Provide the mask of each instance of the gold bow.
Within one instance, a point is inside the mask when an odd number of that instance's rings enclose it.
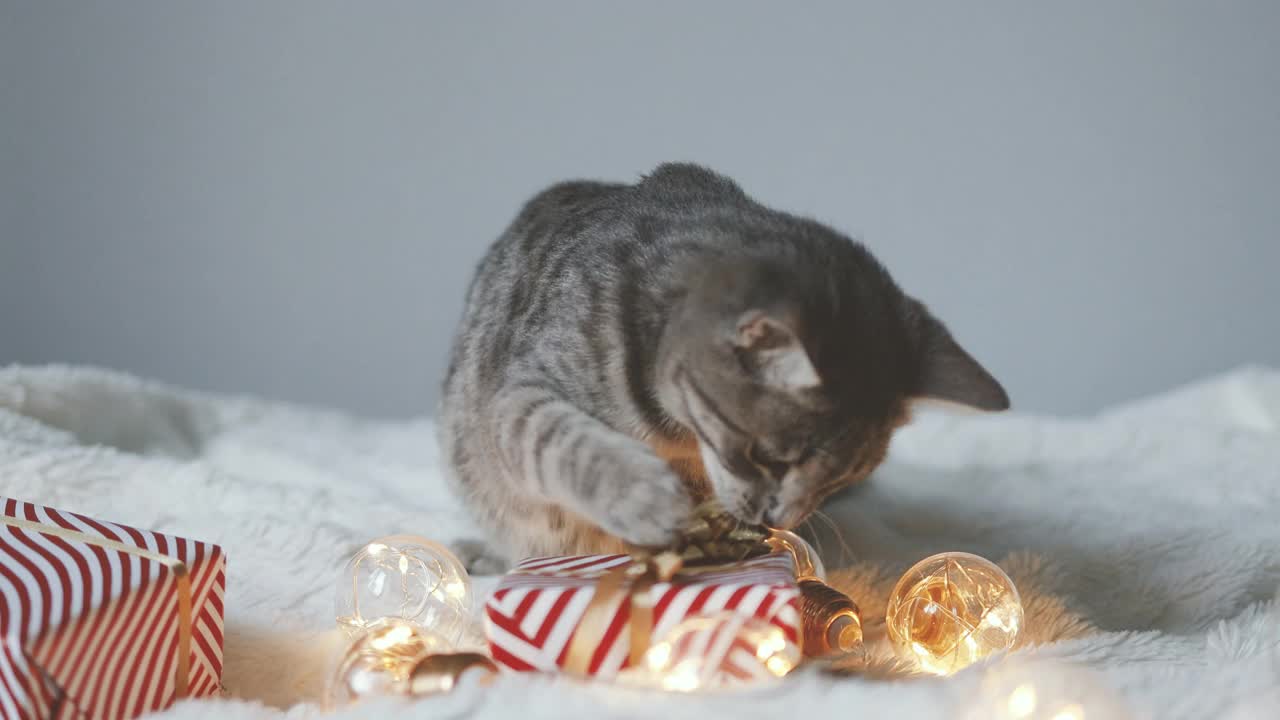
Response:
[[[672,550],[656,554],[636,554],[628,563],[609,569],[597,582],[594,594],[572,636],[564,665],[566,671],[587,675],[599,642],[625,602],[630,604],[629,634],[630,638],[629,664],[634,667],[640,663],[652,640],[653,622],[653,605],[650,589],[657,583],[670,582],[678,571],[695,572],[716,566],[762,556],[774,551],[769,541],[768,527],[745,525],[709,502],[699,508],[694,522]]]
[[[770,529],[763,525],[747,525],[725,512],[712,502],[707,502],[698,509],[694,523],[685,531],[674,550],[687,565],[722,564],[741,561],[769,554],[774,549],[769,543]]]
[[[638,666],[650,645],[653,628],[653,604],[650,591],[655,583],[670,582],[677,572],[691,574],[712,571],[723,565],[778,552],[790,554],[801,594],[801,645],[805,653],[814,657],[853,652],[863,643],[860,613],[855,603],[846,595],[827,585],[816,575],[810,550],[798,545],[787,533],[776,532],[764,525],[744,525],[711,502],[699,507],[695,520],[672,549],[658,554],[636,553],[629,562],[608,570],[599,579],[593,596],[571,638],[563,669],[583,675],[587,674],[599,643],[625,603],[629,603],[630,666]]]

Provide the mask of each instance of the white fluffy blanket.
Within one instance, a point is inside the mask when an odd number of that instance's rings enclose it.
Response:
[[[1085,419],[1058,419],[1014,414],[996,417],[923,416],[899,435],[887,466],[869,483],[828,509],[848,550],[830,535],[823,539],[829,565],[847,565],[840,580],[863,606],[874,655],[871,675],[844,679],[803,671],[777,685],[734,695],[666,696],[556,678],[513,675],[467,697],[471,712],[481,717],[760,717],[919,718],[1000,717],[1012,683],[1028,684],[1039,693],[1038,713],[1077,703],[1088,717],[1210,718],[1280,718],[1280,622],[1275,598],[1280,579],[1280,371],[1246,369]],[[0,494],[219,543],[229,554],[225,683],[228,699],[185,702],[168,713],[169,718],[317,716],[325,671],[339,643],[332,616],[332,596],[343,557],[377,535],[408,531],[447,541],[467,534],[467,524],[441,486],[430,420],[389,423],[244,398],[208,396],[91,368],[14,368],[0,370]],[[1017,582],[1028,611],[1023,647],[1007,658],[948,678],[904,678],[895,672],[882,636],[885,596],[904,567],[933,552],[952,549],[974,551],[999,562]],[[404,706],[374,703],[347,709],[338,716],[444,717],[451,708],[440,699]]]

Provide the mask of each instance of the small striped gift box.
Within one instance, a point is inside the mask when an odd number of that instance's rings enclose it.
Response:
[[[493,659],[508,669],[520,671],[571,671],[604,678],[615,678],[623,669],[637,665],[648,644],[662,637],[683,620],[693,617],[718,615],[726,611],[757,618],[781,629],[789,643],[801,644],[800,595],[790,554],[777,553],[721,565],[681,569],[668,579],[622,588],[608,580],[626,570],[640,570],[637,559],[626,555],[574,556],[526,559],[503,578],[487,600],[485,611],[486,633]],[[610,593],[619,599],[600,603],[599,593]],[[646,626],[642,634],[636,634],[636,615]]]
[[[0,498],[0,661],[0,716],[7,719],[67,718],[105,720],[134,717],[170,706],[178,698],[213,695],[221,689],[225,557],[218,546],[124,526],[17,500]]]

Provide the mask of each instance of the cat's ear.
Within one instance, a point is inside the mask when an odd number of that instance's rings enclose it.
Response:
[[[743,354],[744,364],[765,384],[785,390],[800,390],[818,386],[821,380],[805,348],[795,332],[784,322],[762,310],[752,310],[740,315],[732,334],[732,343]]]
[[[912,394],[913,401],[939,401],[943,403],[956,404],[984,411],[1001,411],[1010,407],[1009,397],[999,382],[976,360],[956,342],[946,327],[918,302],[913,302],[917,335],[918,373]]]

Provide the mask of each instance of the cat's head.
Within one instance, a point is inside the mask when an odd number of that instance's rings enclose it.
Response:
[[[803,521],[827,496],[866,477],[883,460],[893,431],[906,421],[916,400],[936,400],[991,411],[1007,409],[1010,401],[1000,384],[954,340],[948,330],[920,303],[902,292],[864,248],[816,224],[806,225],[798,243],[758,244],[750,256],[721,259],[690,283],[664,337],[659,366],[658,394],[667,410],[697,436],[708,479],[720,504],[743,520],[790,528]]]

